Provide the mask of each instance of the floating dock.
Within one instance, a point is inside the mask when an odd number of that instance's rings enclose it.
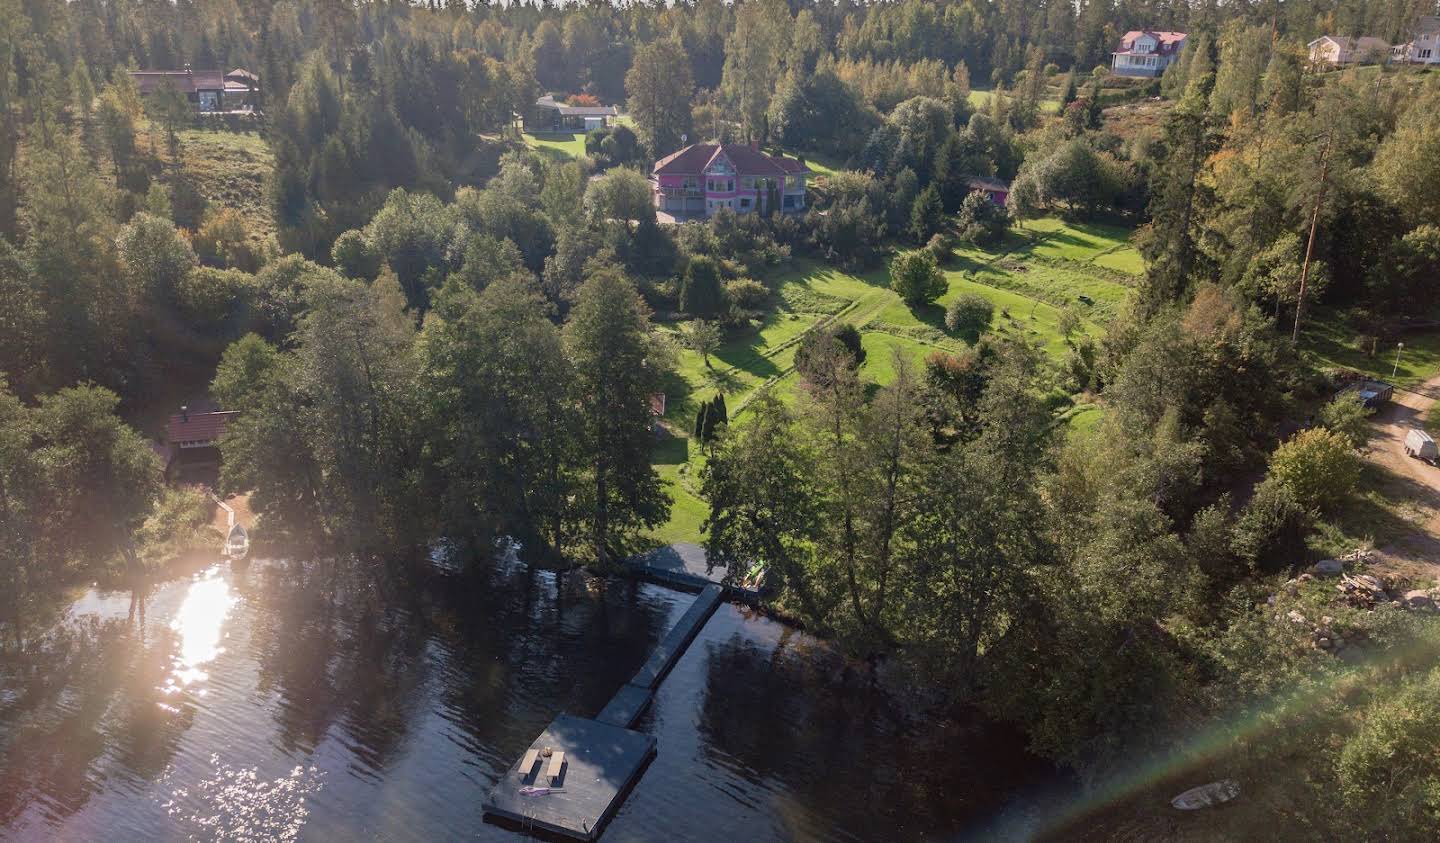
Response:
[[[486,814],[520,825],[521,830],[541,830],[583,840],[595,840],[621,803],[625,794],[656,754],[656,740],[651,736],[599,722],[562,714],[534,741],[524,757],[508,770],[483,807]],[[549,762],[556,752],[565,752],[561,775],[552,779],[548,774]],[[526,786],[552,789],[544,795],[526,796],[519,791]],[[522,770],[523,760],[534,758],[548,748],[552,755],[533,761],[531,770]]]
[[[483,805],[485,816],[516,824],[523,830],[539,830],[587,841],[596,839],[657,752],[656,739],[631,729],[651,701],[655,690],[720,604],[725,591],[719,584],[705,584],[697,597],[630,681],[623,685],[594,721],[562,713],[531,745],[521,760],[506,771]],[[551,777],[552,759],[564,752],[557,776]],[[524,795],[520,789],[528,787],[551,789],[544,794]]]

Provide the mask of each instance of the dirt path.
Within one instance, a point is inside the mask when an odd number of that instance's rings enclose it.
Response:
[[[1409,576],[1440,577],[1440,468],[1409,457],[1404,453],[1403,442],[1407,430],[1422,426],[1440,394],[1440,376],[1412,390],[1396,389],[1393,399],[1378,411],[1372,422],[1372,435],[1365,458],[1382,471],[1385,483],[1392,484],[1395,497],[1412,505],[1415,511],[1411,529],[1392,536],[1377,538],[1383,566],[1397,574]]]

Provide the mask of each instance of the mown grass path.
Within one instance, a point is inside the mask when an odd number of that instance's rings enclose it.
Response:
[[[655,544],[703,540],[700,527],[709,509],[698,493],[698,478],[707,456],[689,437],[698,403],[723,390],[732,423],[742,422],[745,411],[762,390],[774,390],[787,404],[799,400],[800,380],[794,369],[794,353],[806,333],[839,321],[858,328],[867,354],[860,377],[879,386],[893,381],[902,358],[917,368],[932,351],[963,352],[967,342],[944,329],[945,306],[962,293],[980,293],[996,306],[991,333],[1028,338],[1057,359],[1068,352],[1058,327],[1065,307],[1075,308],[1085,332],[1098,337],[1129,294],[1133,276],[1117,267],[1139,265],[1139,256],[1128,243],[1129,230],[1111,226],[1075,226],[1049,219],[1034,221],[993,250],[963,249],[945,271],[948,289],[933,306],[911,309],[890,288],[887,268],[856,274],[802,259],[768,280],[777,303],[754,331],[726,342],[706,366],[697,353],[681,347],[675,379],[668,386],[667,434],[657,445],[654,465],[670,489],[674,503],[670,521],[651,534]],[[1086,295],[1094,304],[1080,305],[1080,295]],[[1092,423],[1098,411],[1083,414]]]

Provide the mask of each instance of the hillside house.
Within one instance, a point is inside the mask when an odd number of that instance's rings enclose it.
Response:
[[[237,411],[191,412],[188,407],[181,407],[179,413],[169,417],[164,444],[166,477],[183,481],[214,483],[220,463],[219,441],[223,436],[230,421],[238,415]]]
[[[798,212],[806,208],[806,179],[810,171],[803,162],[782,156],[773,156],[760,151],[756,145],[704,143],[690,145],[656,162],[652,171],[652,184],[656,209],[677,217],[710,216],[720,209],[729,209],[741,214],[766,209],[773,189],[779,199],[781,212]]]
[[[1324,35],[1307,44],[1311,65],[1319,67],[1327,66],[1335,67],[1357,64],[1374,64],[1386,62],[1391,54],[1391,45],[1382,39],[1368,36],[1357,37]]]
[[[1177,59],[1186,42],[1187,34],[1179,31],[1129,31],[1123,36],[1119,49],[1112,54],[1112,72],[1117,75],[1139,77],[1158,77]]]
[[[1009,186],[1005,181],[991,177],[973,177],[968,182],[968,186],[971,191],[980,191],[986,193],[995,204],[1001,207],[1005,207],[1008,198]]]
[[[1394,46],[1391,51],[1391,60],[1399,63],[1428,65],[1440,64],[1440,16],[1420,16],[1411,34],[1411,39],[1405,43]]]
[[[528,114],[524,115],[524,131],[534,133],[585,132],[613,124],[620,113],[615,106],[573,106],[555,99],[555,95],[547,94],[536,101]]]
[[[142,96],[149,96],[161,90],[167,84],[171,85],[202,113],[237,111],[253,106],[254,93],[258,91],[259,77],[239,67],[225,74],[218,70],[193,70],[188,66],[181,70],[153,70],[131,71],[130,75]]]

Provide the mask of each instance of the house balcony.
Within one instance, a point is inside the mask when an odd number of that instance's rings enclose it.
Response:
[[[705,198],[706,192],[700,188],[673,187],[663,186],[655,189],[663,196],[669,198],[685,199],[696,198]]]

